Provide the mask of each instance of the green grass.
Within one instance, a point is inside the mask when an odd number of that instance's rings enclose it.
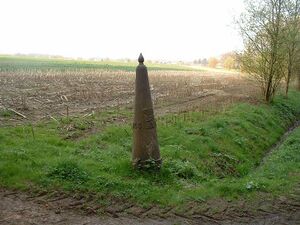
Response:
[[[42,188],[49,191],[61,189],[67,192],[98,193],[105,199],[116,198],[129,199],[143,205],[155,203],[162,205],[180,206],[190,201],[202,201],[206,199],[219,197],[232,198],[243,196],[254,195],[259,192],[265,192],[276,194],[289,191],[299,179],[299,169],[300,129],[296,130],[279,149],[266,160],[265,164],[259,165],[270,146],[276,142],[292,122],[296,120],[300,112],[300,93],[291,92],[289,98],[277,97],[272,105],[261,105],[239,104],[219,114],[203,119],[201,113],[195,112],[189,114],[189,118],[185,119],[179,115],[176,120],[171,120],[165,124],[173,115],[168,116],[158,122],[158,135],[163,163],[163,167],[159,173],[136,171],[132,169],[131,162],[132,131],[130,125],[108,125],[101,129],[97,133],[82,139],[77,140],[67,139],[61,131],[61,127],[70,123],[81,123],[80,119],[62,119],[59,124],[51,122],[35,125],[32,132],[32,126],[0,127],[0,185],[5,187],[35,190]],[[79,130],[86,129],[85,125],[79,126]],[[101,120],[96,115],[92,120]]]
[[[281,146],[268,157],[261,167],[249,174],[247,178],[251,182],[256,183],[258,188],[268,189],[276,192],[281,191],[287,191],[292,188],[294,183],[299,182],[300,178],[300,127],[293,132]]]
[[[216,189],[225,196],[229,193],[237,197],[237,196],[242,194],[252,196],[256,193],[266,192],[271,193],[275,196],[282,195],[286,195],[290,192],[293,193],[293,188],[299,184],[300,176],[300,126],[291,133],[291,134],[283,143],[270,154],[260,166],[254,169],[248,174],[240,179],[225,179]]]
[[[13,116],[13,112],[12,112],[9,110],[4,109],[0,109],[0,117],[9,117]]]
[[[135,62],[109,61],[99,61],[77,60],[59,59],[38,57],[22,56],[8,56],[0,55],[0,72],[2,71],[6,72],[9,71],[26,70],[30,71],[35,70],[53,70],[64,71],[86,69],[98,69],[109,70],[134,71],[138,63],[137,61]],[[144,65],[147,65],[149,70],[176,70],[183,71],[196,70],[183,65],[175,64],[160,64],[150,63],[146,60]]]

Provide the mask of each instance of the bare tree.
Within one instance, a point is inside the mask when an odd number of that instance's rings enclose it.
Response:
[[[284,13],[285,30],[286,36],[285,34],[286,56],[286,70],[285,77],[286,85],[285,92],[287,96],[288,94],[291,79],[294,75],[296,76],[298,71],[297,66],[300,62],[300,56],[299,58],[300,50],[300,17],[299,19],[300,13],[300,0],[286,0],[285,3],[285,15]]]
[[[260,84],[264,98],[267,102],[271,102],[284,75],[284,35],[283,22],[284,0],[261,0],[250,1],[246,1],[246,12],[242,14],[238,22],[239,27],[244,40],[245,48],[241,58],[242,69],[254,77]]]

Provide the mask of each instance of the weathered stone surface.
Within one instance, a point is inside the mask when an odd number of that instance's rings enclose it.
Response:
[[[141,53],[138,59],[139,63],[136,69],[135,94],[135,106],[133,128],[133,143],[134,141],[133,148],[132,160],[134,167],[139,168],[148,168],[153,166],[159,168],[161,164],[161,161],[156,129],[156,122],[154,116],[153,107],[150,90],[147,68],[144,64],[144,59]]]

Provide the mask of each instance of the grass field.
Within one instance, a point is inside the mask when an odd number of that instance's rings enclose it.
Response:
[[[72,70],[99,69],[117,71],[119,70],[124,71],[134,71],[136,66],[136,62],[124,62],[120,60],[103,60],[99,61],[83,60],[59,59],[43,57],[16,56],[10,56],[0,55],[0,72],[6,71],[29,70],[56,70],[61,71]],[[183,71],[187,71],[196,70],[186,66],[178,64],[168,64],[148,63],[149,70],[170,70],[177,71],[175,70]]]

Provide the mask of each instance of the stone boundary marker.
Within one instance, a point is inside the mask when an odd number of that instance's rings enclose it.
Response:
[[[144,59],[142,53],[141,53],[138,59],[139,64],[136,69],[135,92],[135,101],[133,129],[133,141],[132,162],[134,167],[138,169],[147,169],[151,168],[160,169],[162,161],[160,157],[160,152],[157,137],[156,126],[156,122],[154,117],[153,106],[151,95],[148,75],[147,68],[144,64]]]

